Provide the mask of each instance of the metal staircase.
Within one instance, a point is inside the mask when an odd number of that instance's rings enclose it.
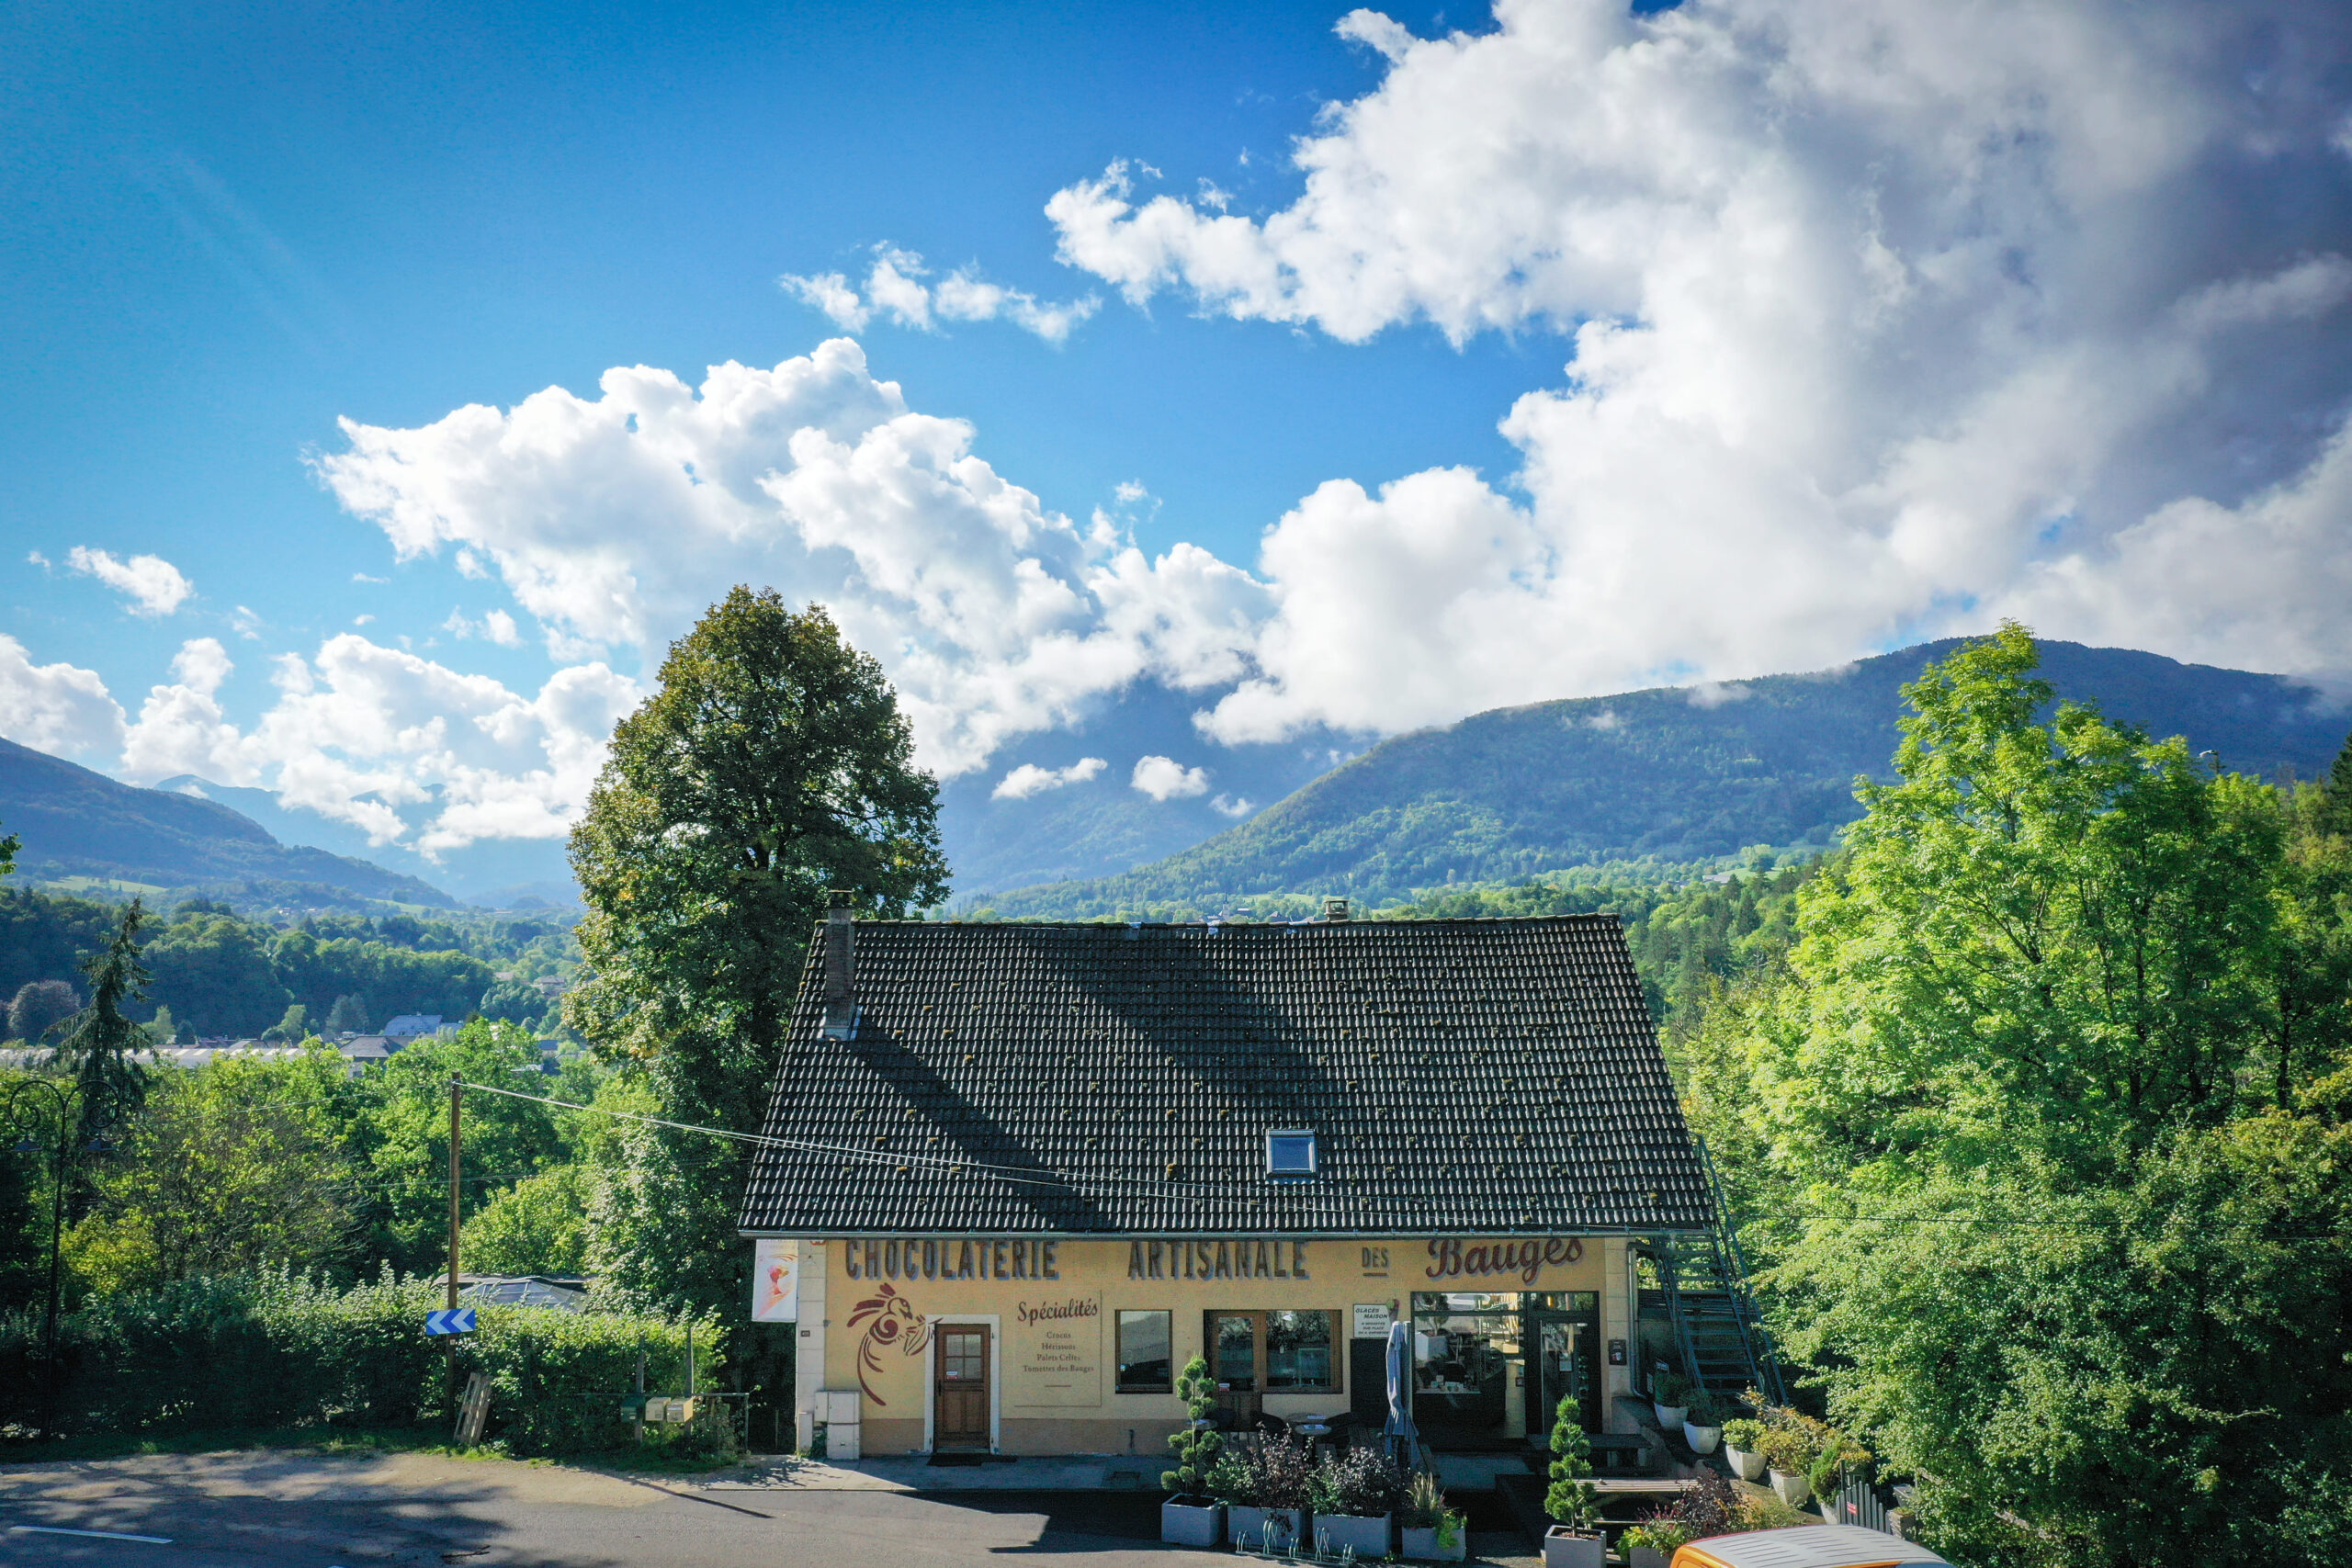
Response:
[[[1749,1289],[1734,1223],[1711,1157],[1701,1141],[1698,1146],[1709,1184],[1715,1224],[1710,1232],[1675,1233],[1654,1241],[1647,1249],[1657,1272],[1685,1368],[1700,1384],[1717,1395],[1735,1396],[1752,1386],[1776,1404],[1788,1402],[1784,1380]]]

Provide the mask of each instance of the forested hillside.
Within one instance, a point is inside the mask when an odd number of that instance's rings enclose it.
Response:
[[[166,1009],[175,1036],[258,1036],[286,1021],[289,1007],[300,1006],[309,1029],[375,1029],[398,1013],[437,1013],[454,1021],[476,1013],[537,1025],[551,1012],[548,996],[526,982],[540,975],[568,976],[578,961],[567,921],[478,919],[462,922],[317,914],[284,929],[240,917],[221,904],[191,899],[149,926],[141,958],[152,977],[141,1022]],[[58,981],[84,990],[83,959],[104,945],[120,913],[116,906],[34,891],[0,890],[0,1004],[29,984]],[[517,979],[500,985],[499,972],[512,972]]]
[[[1873,658],[1838,670],[1690,688],[1668,688],[1495,711],[1388,741],[1310,784],[1248,822],[1183,852],[1117,877],[1028,888],[990,897],[989,908],[1005,918],[1083,918],[1128,911],[1214,910],[1263,894],[1349,894],[1375,904],[1459,883],[1511,883],[1550,869],[1645,859],[1679,863],[1733,854],[1752,844],[1826,848],[1857,814],[1856,776],[1888,777],[1902,684],[1960,645],[1944,641]],[[2186,665],[2153,654],[2042,643],[2043,671],[2061,697],[2093,702],[2115,719],[2213,751],[2223,767],[2254,774],[2313,776],[2326,769],[2352,719],[2315,691],[2279,677]]]
[[[435,886],[366,862],[313,849],[282,845],[260,826],[225,806],[190,795],[134,787],[15,742],[0,740],[0,821],[22,840],[17,874],[45,880],[84,876],[170,888],[234,892],[242,901],[321,908],[373,900],[434,908],[452,907],[454,900]]]

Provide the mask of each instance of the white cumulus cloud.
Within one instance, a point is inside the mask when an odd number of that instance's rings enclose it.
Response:
[[[1147,676],[1192,691],[1238,680],[1268,602],[1261,583],[1204,550],[1181,545],[1152,559],[1104,525],[1081,529],[973,453],[973,425],[910,411],[897,384],[874,378],[857,344],[839,338],[773,368],[715,366],[696,389],[669,372],[642,367],[608,370],[595,400],[550,388],[505,411],[473,405],[416,430],[344,423],[349,447],[317,459],[321,474],[347,509],[380,525],[403,558],[455,548],[485,564],[545,629],[551,652],[575,662],[624,645],[652,658],[735,581],[771,583],[795,601],[826,604],[853,642],[879,658],[899,689],[926,765],[948,775],[978,768],[1005,739],[1069,721],[1093,698]]]
[[[1209,790],[1209,776],[1205,770],[1196,767],[1189,768],[1170,758],[1159,755],[1147,755],[1137,760],[1131,775],[1131,786],[1156,801],[1199,796]]]
[[[1101,774],[1108,765],[1104,758],[1086,757],[1065,768],[1055,770],[1030,763],[1023,763],[1009,771],[991,791],[991,798],[1021,799],[1073,784],[1087,782]]]
[[[783,275],[778,283],[789,293],[824,314],[844,332],[861,332],[877,314],[903,326],[930,331],[941,321],[1007,321],[1057,345],[1100,308],[1093,296],[1059,303],[1042,302],[1030,293],[988,282],[967,268],[950,271],[934,285],[924,281],[931,273],[919,254],[885,244],[876,246],[862,296],[843,274]]]
[[[122,743],[124,715],[96,671],[61,662],[37,665],[19,640],[0,633],[0,736],[40,751],[83,759],[110,755]]]
[[[2035,606],[2040,629],[2303,672],[2344,665],[2352,602],[2325,595],[2351,541],[2325,502],[2352,383],[2352,173],[2338,150],[2352,14],[2323,4],[1940,4],[1934,0],[1730,0],[1635,17],[1620,0],[1502,0],[1491,28],[1424,39],[1374,11],[1351,13],[1340,31],[1385,59],[1380,85],[1329,109],[1294,148],[1298,197],[1260,217],[1147,189],[1133,164],[1066,186],[1046,204],[1063,259],[1140,303],[1172,290],[1209,313],[1317,331],[1350,344],[1418,322],[1460,344],[1483,333],[1557,337],[1567,363],[1557,385],[1528,390],[1500,423],[1522,460],[1510,477],[1453,470],[1325,484],[1271,531],[1259,569],[1279,606],[1252,649],[1253,674],[1204,721],[1217,739],[1266,739],[1317,721],[1391,731],[1498,704],[1829,663],[1915,637],[1983,626],[1998,604]],[[2294,615],[2270,614],[2272,584],[2310,585]],[[2192,538],[2233,555],[2225,570],[2190,570]]]
[[[134,555],[125,561],[102,549],[75,546],[68,553],[68,566],[73,571],[94,577],[124,597],[132,615],[153,619],[173,614],[194,592],[192,582],[169,561],[152,554]]]

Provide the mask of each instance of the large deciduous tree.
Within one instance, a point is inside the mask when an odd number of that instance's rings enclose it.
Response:
[[[2051,705],[2030,635],[2011,626],[1929,669],[1912,687],[1894,783],[1861,786],[1866,810],[1841,855],[1800,893],[1800,937],[1784,965],[1724,996],[1680,1048],[1689,1104],[1742,1198],[1767,1216],[1753,1231],[1777,1318],[1834,1409],[1921,1489],[1930,1524],[1960,1559],[1989,1564],[2148,1565],[2223,1557],[2316,1564],[2352,1558],[2352,845],[2317,830],[2320,801],[2205,766],[2183,740],[2154,740],[2076,705]]]
[[[810,934],[831,889],[847,890],[865,912],[899,917],[945,897],[947,868],[939,850],[935,781],[913,765],[911,732],[876,662],[846,645],[821,607],[795,612],[775,592],[736,588],[669,651],[655,695],[617,727],[605,768],[571,841],[571,860],[590,912],[578,930],[592,977],[565,998],[568,1022],[605,1054],[641,1069],[668,1118],[741,1132],[758,1130]],[[741,1144],[649,1127],[633,1134],[627,1177],[609,1190],[598,1260],[622,1285],[653,1297],[729,1310],[741,1299],[742,1247],[733,1231],[747,1161]]]

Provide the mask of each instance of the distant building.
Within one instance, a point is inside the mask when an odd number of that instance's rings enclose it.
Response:
[[[392,1019],[383,1029],[382,1034],[404,1043],[412,1040],[436,1034],[443,1029],[443,1015],[401,1015]]]
[[[400,1043],[382,1034],[350,1036],[337,1047],[345,1060],[361,1065],[386,1060],[398,1050]]]

